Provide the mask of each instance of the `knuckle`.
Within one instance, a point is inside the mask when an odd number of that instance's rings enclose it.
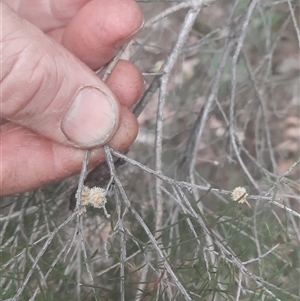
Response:
[[[49,68],[49,63],[45,51],[37,46],[37,42],[28,40],[23,40],[21,44],[18,39],[11,39],[3,48],[5,58],[3,65],[3,70],[0,85],[2,91],[1,96],[1,102],[2,108],[1,112],[4,118],[10,119],[15,117],[31,104],[31,102],[36,94],[43,86],[51,74],[50,73],[52,68]]]

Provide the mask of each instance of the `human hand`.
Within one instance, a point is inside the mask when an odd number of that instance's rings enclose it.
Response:
[[[141,12],[134,0],[67,0],[17,0],[7,0],[0,2],[2,21],[1,52],[0,112],[3,124],[1,125],[0,190],[1,195],[13,194],[32,189],[52,181],[58,180],[79,172],[86,148],[92,148],[89,167],[93,167],[105,160],[103,146],[107,141],[111,147],[120,151],[127,149],[136,137],[138,129],[137,121],[129,109],[140,97],[143,87],[143,79],[136,67],[128,62],[120,61],[104,84],[93,72],[110,61],[122,45],[129,41],[140,28],[143,20]]]

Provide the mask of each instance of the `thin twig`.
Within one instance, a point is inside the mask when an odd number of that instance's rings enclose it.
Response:
[[[155,151],[155,168],[158,173],[162,173],[162,152],[163,130],[163,126],[164,110],[166,99],[167,89],[167,85],[169,81],[169,78],[176,62],[187,40],[189,34],[192,28],[197,16],[201,10],[201,6],[199,7],[190,9],[187,14],[178,36],[178,37],[168,58],[162,67],[163,74],[160,78],[160,89],[159,102],[157,110],[156,132]],[[156,178],[156,213],[155,232],[161,229],[163,213],[163,202],[161,194],[161,180],[158,178]]]
[[[158,244],[148,227],[143,220],[136,210],[132,207],[124,189],[121,182],[117,176],[114,166],[113,160],[109,146],[105,145],[104,148],[106,156],[107,163],[109,164],[111,174],[114,178],[115,183],[118,188],[122,198],[125,204],[128,209],[133,215],[140,225],[144,230],[152,243],[158,254],[162,260],[165,267],[174,281],[177,287],[183,295],[186,300],[192,300],[188,293],[172,269],[164,253],[158,245]]]

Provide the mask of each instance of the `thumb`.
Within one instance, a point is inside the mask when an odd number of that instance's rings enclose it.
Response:
[[[2,55],[2,67],[0,87],[0,111],[1,117],[19,125],[27,127],[39,134],[59,143],[67,145],[73,145],[86,148],[104,144],[115,134],[119,123],[120,108],[114,96],[107,87],[90,69],[64,48],[46,35],[33,25],[20,18],[6,5],[2,4],[0,13],[2,17],[2,34],[0,39]]]

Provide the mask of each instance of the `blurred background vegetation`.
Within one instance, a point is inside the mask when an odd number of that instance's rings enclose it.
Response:
[[[299,292],[300,144],[300,108],[299,87],[300,55],[299,2],[284,0],[164,1],[138,1],[145,15],[145,28],[124,52],[123,58],[133,60],[142,71],[148,87],[141,101],[149,100],[139,117],[140,131],[138,138],[116,171],[119,179],[109,190],[107,209],[111,216],[107,219],[102,210],[91,208],[80,218],[68,208],[78,184],[78,176],[21,195],[3,198],[1,202],[0,214],[0,300],[7,300],[208,300],[300,300]],[[101,177],[103,165],[87,178],[86,185],[106,187],[108,177]],[[247,188],[249,206],[231,200],[231,191],[238,186]]]

